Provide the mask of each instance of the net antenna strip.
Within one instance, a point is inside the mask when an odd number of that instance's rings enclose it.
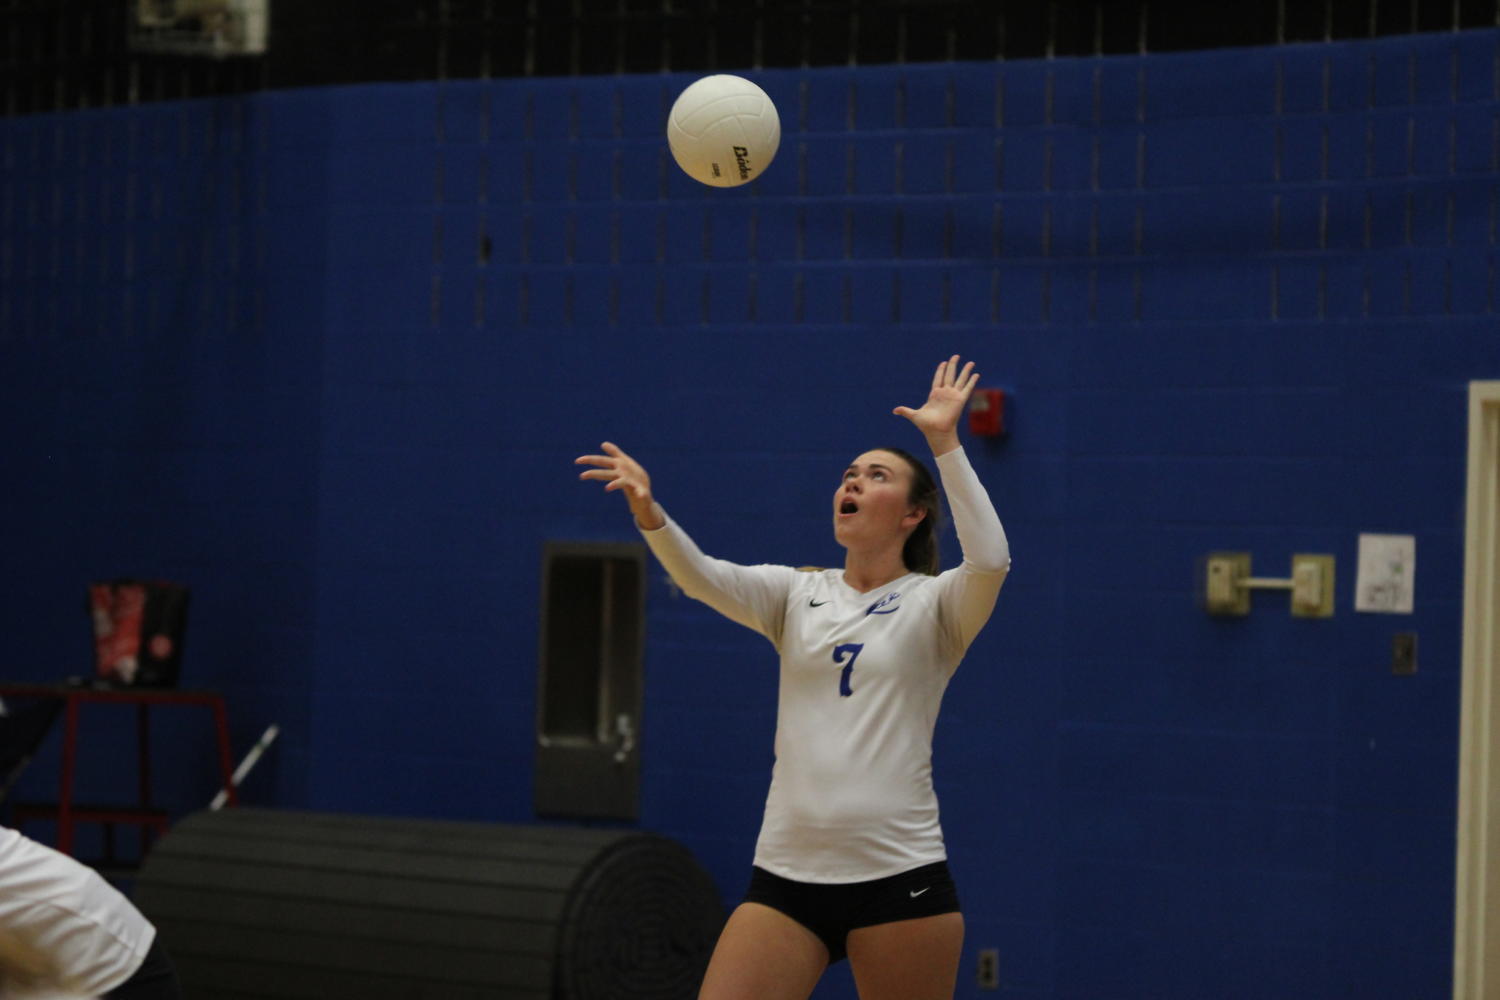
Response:
[[[236,790],[241,786],[244,779],[266,751],[276,739],[279,734],[279,727],[272,723],[264,732],[258,741],[250,750],[233,773],[231,779],[231,786]],[[228,789],[221,789],[208,806],[210,810],[217,811],[227,803],[229,793]]]
[[[1291,575],[1287,579],[1251,576],[1251,555],[1247,552],[1218,551],[1210,553],[1199,561],[1198,590],[1200,606],[1212,617],[1242,617],[1250,614],[1252,590],[1280,590],[1290,592],[1290,612],[1293,617],[1322,618],[1331,617],[1334,612],[1335,559],[1334,555],[1301,553],[1292,555]]]

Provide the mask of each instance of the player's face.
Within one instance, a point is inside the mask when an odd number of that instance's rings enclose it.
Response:
[[[883,542],[894,536],[905,538],[921,519],[922,510],[909,502],[913,474],[904,459],[887,451],[875,450],[860,455],[845,471],[840,485],[833,498],[835,538],[846,547],[852,543]]]

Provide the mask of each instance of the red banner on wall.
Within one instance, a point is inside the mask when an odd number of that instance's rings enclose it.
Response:
[[[189,590],[178,584],[162,581],[116,580],[92,583],[88,588],[89,606],[93,627],[97,679],[121,685],[168,687],[177,684]]]

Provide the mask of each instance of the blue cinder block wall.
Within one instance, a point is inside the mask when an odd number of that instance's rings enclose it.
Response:
[[[178,578],[194,588],[184,683],[228,692],[238,751],[274,720],[285,736],[245,791],[254,801],[298,808],[530,821],[539,574],[543,541],[634,537],[620,499],[577,484],[571,458],[611,438],[644,460],[663,502],[708,551],[734,560],[836,564],[827,504],[847,459],[873,445],[922,443],[890,407],[920,401],[934,362],[959,351],[1013,396],[1009,439],[967,444],[1011,534],[1016,566],[995,615],[953,682],[936,738],[936,780],[969,928],[959,994],[972,997],[975,950],[998,947],[1003,996],[1040,1000],[1447,996],[1451,973],[1467,381],[1500,376],[1496,259],[1499,32],[1473,32],[1358,43],[1167,56],[756,73],[781,110],[784,144],[762,180],[732,192],[697,187],[669,163],[660,125],[685,76],[363,86],[0,121],[0,512],[7,529],[0,607],[9,678],[47,681],[88,668],[83,583],[119,573]],[[776,670],[766,643],[674,594],[656,570],[649,591],[641,822],[693,847],[732,902],[743,887],[770,767]],[[1248,620],[1210,620],[1193,603],[1195,559],[1217,548],[1251,550],[1257,575],[1285,575],[1294,551],[1338,557],[1337,616],[1294,621],[1282,595],[1257,595]],[[1417,536],[1416,611],[1408,617],[1355,614],[1351,586],[1360,531]],[[214,790],[208,754],[163,762],[158,795],[176,809],[200,808]],[[1390,674],[1393,632],[1420,634],[1420,672]],[[83,789],[107,797],[129,768],[96,760]],[[192,720],[162,721],[159,736],[206,742]],[[91,739],[131,739],[106,712],[92,717]],[[817,995],[854,996],[844,968]]]

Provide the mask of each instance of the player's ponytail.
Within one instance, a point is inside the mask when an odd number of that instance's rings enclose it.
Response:
[[[895,448],[881,448],[905,460],[911,470],[911,486],[907,502],[925,509],[926,515],[906,540],[903,550],[903,562],[907,570],[934,576],[938,574],[940,566],[938,535],[941,519],[938,487],[932,474],[925,463],[903,450]]]

